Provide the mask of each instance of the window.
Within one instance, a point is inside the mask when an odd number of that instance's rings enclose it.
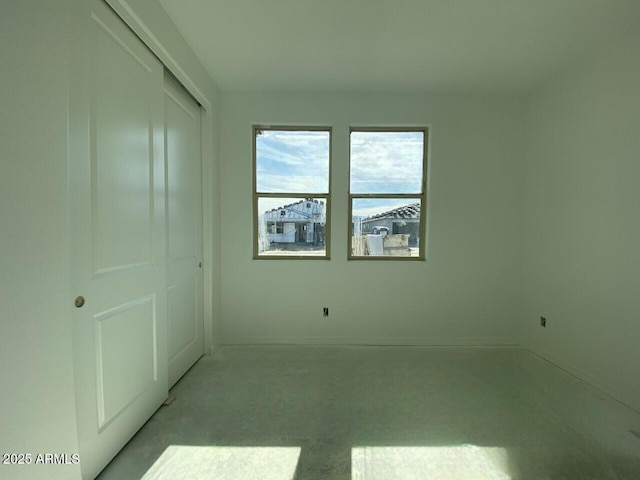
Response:
[[[254,258],[283,258],[328,259],[330,231],[329,214],[331,129],[327,127],[267,127],[257,126],[253,128],[254,142]]]
[[[267,222],[267,233],[270,234],[283,234],[284,230],[284,223],[282,222]]]
[[[427,159],[427,128],[390,128],[386,129],[352,129],[350,133],[350,163],[349,204],[350,232],[349,259],[376,259],[425,260],[425,226]]]

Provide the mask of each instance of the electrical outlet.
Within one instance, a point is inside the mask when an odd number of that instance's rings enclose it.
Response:
[[[329,308],[327,307],[323,307],[323,315],[324,317],[328,317],[329,315]]]
[[[547,321],[546,317],[542,316],[540,318],[540,326],[542,327],[546,327],[546,323]]]

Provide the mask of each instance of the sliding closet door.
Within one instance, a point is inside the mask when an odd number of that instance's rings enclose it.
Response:
[[[168,388],[167,354],[166,253],[163,87],[163,66],[102,0],[82,1],[74,45],[72,90],[70,96],[70,194],[72,218],[72,282],[74,293],[73,319],[77,414],[80,455],[83,478],[93,479],[166,399]]]
[[[165,77],[165,157],[167,202],[166,206],[167,222],[168,280],[167,284],[168,314],[168,325],[169,386],[173,385],[203,354],[203,290],[202,259],[202,189],[200,107],[168,73]]]

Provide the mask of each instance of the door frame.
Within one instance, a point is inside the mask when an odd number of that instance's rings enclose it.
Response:
[[[141,40],[160,60],[164,65],[201,106],[200,112],[201,120],[202,189],[203,273],[204,355],[213,354],[220,345],[220,339],[214,326],[219,318],[220,292],[219,235],[213,227],[219,220],[219,191],[216,185],[219,169],[216,160],[214,141],[214,131],[218,131],[214,111],[216,99],[208,97],[199,86],[199,82],[189,72],[187,65],[181,60],[176,59],[171,53],[168,46],[154,34],[152,28],[143,21],[141,17],[162,21],[155,12],[158,7],[157,3],[146,0],[104,0]],[[162,26],[171,28],[179,36],[174,24]]]

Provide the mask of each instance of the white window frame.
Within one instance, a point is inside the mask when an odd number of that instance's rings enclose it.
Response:
[[[426,261],[426,242],[427,238],[426,231],[428,156],[429,127],[351,127],[349,131],[349,174],[348,183],[349,187],[348,204],[348,229],[347,260],[398,261]],[[351,192],[351,141],[353,132],[423,132],[423,140],[422,179],[420,193],[386,193],[364,194]],[[418,256],[373,255],[354,255],[353,250],[354,229],[353,224],[353,200],[362,199],[387,199],[394,198],[419,199],[420,205],[419,237],[418,242]]]
[[[330,212],[332,153],[333,134],[331,126],[309,126],[253,125],[252,133],[253,159],[252,173],[253,177],[253,260],[330,260],[331,218]],[[264,130],[277,131],[319,131],[328,132],[329,136],[328,188],[326,193],[312,192],[260,192],[257,188],[257,136],[259,132]],[[270,198],[299,199],[303,201],[309,199],[321,199],[324,203],[325,214],[324,237],[324,255],[304,255],[292,253],[288,254],[259,254],[259,219],[260,215],[259,208],[259,198]]]

